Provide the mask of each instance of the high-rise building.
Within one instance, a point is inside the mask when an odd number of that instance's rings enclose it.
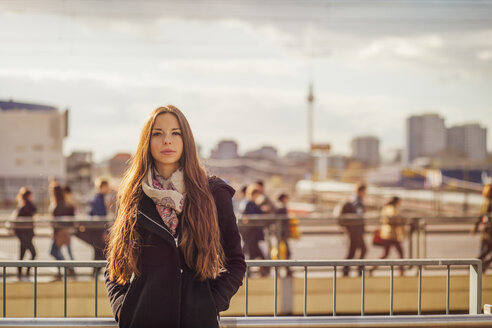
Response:
[[[420,157],[432,157],[446,148],[446,129],[444,119],[437,114],[422,114],[408,117],[406,123],[406,146],[404,159],[407,164]]]
[[[55,107],[42,105],[21,103],[10,101],[4,102],[0,101],[0,200],[9,201],[13,200],[20,187],[29,186],[33,188],[34,194],[46,198],[49,178],[56,178],[61,181],[65,180],[66,171],[65,160],[63,154],[63,141],[67,134],[68,110],[61,112]]]
[[[212,149],[211,158],[216,159],[228,159],[237,158],[238,156],[238,146],[236,142],[232,140],[223,140],[218,143],[217,147],[213,150]]]
[[[379,163],[379,159],[380,155],[379,150],[379,139],[374,136],[363,136],[361,137],[356,137],[351,141],[352,157],[363,163],[369,167],[376,167]]]
[[[485,160],[487,157],[487,129],[482,127],[477,123],[471,123],[451,127],[447,129],[447,147],[449,150],[473,160]]]

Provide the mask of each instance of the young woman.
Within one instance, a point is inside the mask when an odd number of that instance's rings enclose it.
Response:
[[[220,179],[215,177],[208,178],[199,161],[192,132],[184,114],[173,105],[155,109],[143,127],[137,150],[121,184],[118,197],[119,203],[116,219],[110,231],[107,253],[108,266],[105,273],[107,290],[113,313],[120,327],[219,327],[218,314],[229,307],[229,301],[241,285],[246,268],[232,203],[233,189]]]
[[[65,190],[59,185],[51,185],[51,194],[52,202],[51,206],[54,219],[53,239],[50,249],[50,254],[57,260],[66,260],[62,252],[62,246],[66,246],[70,259],[74,260],[70,246],[71,242],[71,223],[56,222],[65,217],[75,215],[74,207],[66,202]],[[71,275],[75,273],[73,268],[68,268],[67,273]],[[58,278],[61,278],[61,272],[59,267]]]
[[[384,252],[380,259],[384,259],[388,257],[391,248],[393,247],[397,250],[400,260],[404,257],[402,246],[405,234],[405,221],[399,214],[399,206],[402,200],[398,197],[394,196],[384,206],[381,211],[381,219],[380,236],[383,242]],[[400,274],[404,276],[404,267],[400,265]],[[371,274],[377,267],[373,267],[369,271]]]
[[[475,234],[479,229],[482,224],[484,226],[481,236],[480,249],[479,258],[483,261],[483,272],[485,272],[489,266],[492,261],[492,257],[490,256],[492,253],[492,184],[489,183],[485,185],[482,191],[483,198],[483,202],[481,208],[480,215],[474,226],[472,233]]]
[[[16,223],[14,230],[16,235],[20,242],[20,260],[22,260],[27,250],[29,250],[31,254],[31,260],[34,260],[36,256],[36,250],[32,242],[34,235],[33,223]],[[17,220],[22,221],[23,219],[32,220],[33,216],[37,210],[33,202],[33,195],[32,191],[23,186],[19,191],[17,198],[18,205]],[[18,267],[18,277],[22,278],[22,268]],[[27,268],[26,276],[29,276],[30,267]]]

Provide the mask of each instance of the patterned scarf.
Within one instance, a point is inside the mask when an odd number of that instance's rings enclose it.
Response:
[[[183,173],[181,168],[176,171],[167,179],[160,175],[156,169],[153,166],[149,171],[146,178],[143,179],[142,186],[143,190],[146,195],[153,200],[156,205],[157,210],[166,226],[170,229],[171,232],[175,237],[178,224],[178,216],[183,210],[185,198],[185,190]]]

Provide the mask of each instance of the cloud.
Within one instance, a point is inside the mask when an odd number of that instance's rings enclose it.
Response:
[[[267,76],[287,77],[297,75],[297,70],[301,68],[305,65],[297,60],[289,60],[288,58],[281,60],[270,58],[252,58],[248,59],[231,59],[227,60],[209,59],[193,59],[171,60],[162,60],[158,67],[164,72],[173,71],[188,74],[240,74],[255,74]]]
[[[424,36],[410,38],[410,37],[402,38],[404,37],[387,37],[374,40],[366,47],[361,50],[359,54],[361,59],[378,57],[384,59],[390,57],[397,57],[409,59],[428,57],[434,57],[433,51],[434,52],[444,48],[445,44],[444,40],[439,35],[428,35]]]
[[[487,49],[489,50],[482,50],[477,53],[477,57],[480,61],[487,62],[492,61],[492,49]]]

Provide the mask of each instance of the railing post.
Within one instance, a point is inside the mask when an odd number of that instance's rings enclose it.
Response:
[[[249,288],[249,273],[249,265],[246,266],[245,279],[245,317],[248,317],[248,300],[249,294],[248,296]]]
[[[6,266],[3,266],[3,278],[2,276],[3,282],[3,317],[6,317],[6,301],[7,303],[6,296]]]
[[[362,279],[361,292],[361,316],[364,316],[365,314],[365,265],[362,269],[362,274],[361,281]]]
[[[410,229],[408,241],[409,257],[411,260],[413,257],[413,253],[414,255],[413,248],[413,242],[415,226],[415,222],[414,219],[411,219],[410,222]]]
[[[473,264],[469,266],[469,314],[481,314],[481,310],[482,304],[481,306],[482,297],[481,293],[482,287],[482,262],[480,261],[473,265]]]
[[[37,271],[38,267],[36,266],[34,266],[34,317],[37,317]]]
[[[394,293],[394,267],[395,266],[391,265],[390,270],[390,316],[394,315],[393,314]]]
[[[95,282],[95,317],[98,317],[98,273],[99,273],[97,269],[94,270]]]
[[[304,301],[303,316],[307,316],[307,266],[304,266]]]
[[[275,276],[274,277],[274,317],[278,316],[277,315],[277,310],[278,292],[278,266],[275,266],[274,269]]]
[[[334,269],[333,276],[333,312],[333,316],[336,316],[336,298],[337,280],[337,266],[334,266],[333,271]]]

